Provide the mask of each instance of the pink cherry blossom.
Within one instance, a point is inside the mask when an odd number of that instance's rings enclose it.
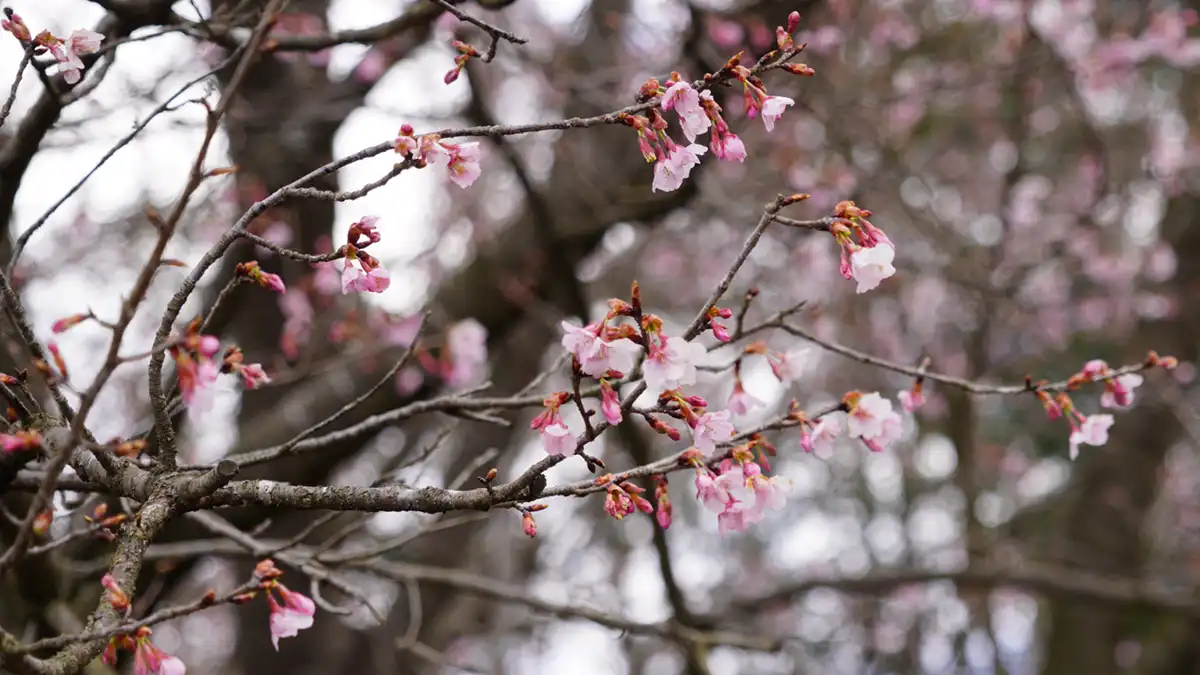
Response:
[[[272,642],[277,652],[279,648],[278,642],[282,638],[295,637],[299,631],[311,627],[314,621],[315,607],[313,600],[295,591],[291,591],[281,584],[276,584],[275,589],[279,591],[284,601],[282,605],[276,601],[273,594],[269,592],[267,596],[271,611],[269,624]]]
[[[764,405],[764,402],[751,394],[744,389],[740,380],[735,382],[734,390],[731,394],[727,404],[728,409],[735,415],[740,417],[746,415],[750,411]]]
[[[700,163],[700,156],[707,152],[707,147],[693,143],[687,146],[674,145],[665,159],[661,158],[655,165],[655,175],[652,187],[652,191],[673,191],[679,188],[690,175],[691,170]]]
[[[1109,430],[1115,419],[1109,414],[1094,414],[1084,418],[1081,424],[1072,431],[1069,440],[1070,445],[1069,456],[1072,461],[1078,457],[1080,444],[1085,444],[1098,447],[1106,444],[1108,440]]]
[[[680,81],[672,84],[666,91],[662,100],[662,107],[664,111],[674,109],[679,116],[682,129],[689,142],[693,142],[697,136],[707,131],[712,124],[700,102],[700,94],[687,81]]]
[[[894,275],[896,270],[893,265],[895,250],[890,241],[885,241],[869,248],[859,248],[850,257],[850,273],[857,284],[856,292],[860,294],[874,289],[879,286],[882,281]]]
[[[706,412],[697,418],[693,431],[693,446],[707,454],[714,451],[718,443],[727,441],[735,436],[736,431],[730,420],[730,410],[722,410],[717,412]]]
[[[732,161],[743,162],[747,156],[745,145],[737,135],[731,132],[723,134],[714,132],[710,139],[710,146],[715,156],[724,161]]]
[[[773,96],[769,96],[761,102],[761,113],[763,122],[766,129],[769,132],[773,131],[775,123],[783,114],[787,107],[794,105],[794,100],[786,97]]]
[[[564,422],[560,418],[541,428],[541,436],[543,448],[549,455],[563,456],[575,452],[576,446],[575,436]]]
[[[375,267],[368,271],[365,271],[353,266],[347,266],[347,271],[352,270],[349,282],[349,291],[383,293],[390,285],[390,273],[381,267]],[[347,293],[347,272],[343,272],[343,293]]]
[[[165,652],[152,643],[148,637],[139,637],[137,641],[137,645],[134,656],[134,675],[186,675],[186,665],[178,658]]]
[[[487,329],[475,319],[466,319],[451,325],[446,334],[446,343],[450,360],[450,369],[445,375],[446,383],[452,387],[462,387],[481,379],[488,366]]]
[[[898,398],[901,403],[902,408],[907,412],[913,412],[920,408],[926,403],[926,399],[924,395],[921,391],[903,390],[898,393]]]
[[[801,347],[790,350],[786,353],[774,353],[769,359],[771,370],[780,382],[786,385],[798,380],[806,370],[811,360],[811,349]]]
[[[564,320],[561,324],[564,331],[562,345],[580,364],[581,371],[593,377],[601,377],[610,370],[627,373],[635,367],[641,348],[630,340],[624,339],[605,341],[600,336],[600,326],[594,323],[584,327],[577,326]]]
[[[832,454],[837,438],[841,431],[841,424],[838,419],[826,416],[814,424],[810,428],[806,426],[802,429],[801,446],[805,452],[814,453],[821,457],[827,457]]]
[[[724,484],[719,482],[707,469],[698,469],[695,481],[697,492],[697,498],[705,508],[716,514],[725,511],[732,498]]]
[[[611,426],[619,423],[623,420],[623,415],[621,407],[621,402],[616,392],[607,380],[601,380],[601,386],[602,400],[601,411],[605,419]]]
[[[661,339],[661,343],[652,346],[643,364],[643,371],[645,382],[650,393],[654,395],[680,387],[696,384],[696,365],[706,357],[707,351],[701,343],[684,341],[682,337],[670,338],[664,335]]]
[[[902,420],[892,407],[892,403],[877,392],[862,395],[848,416],[848,433],[853,438],[860,438],[873,451],[879,452],[885,449],[890,443],[899,438],[902,432]]]
[[[1143,383],[1143,377],[1135,373],[1127,373],[1106,382],[1106,388],[1101,397],[1101,406],[1107,408],[1122,408],[1130,406],[1134,399],[1134,390]]]
[[[481,176],[481,151],[480,144],[476,142],[470,142],[459,144],[439,143],[431,144],[430,152],[425,153],[425,160],[434,165],[446,166],[453,182],[464,189],[472,185]]]
[[[271,378],[265,372],[262,365],[258,363],[254,363],[241,366],[238,370],[243,379],[244,386],[248,389],[254,389],[260,386],[271,382]]]

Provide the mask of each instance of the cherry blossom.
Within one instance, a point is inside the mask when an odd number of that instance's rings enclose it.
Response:
[[[312,599],[300,593],[290,590],[281,583],[274,582],[267,595],[271,611],[269,625],[272,642],[277,652],[280,638],[295,637],[299,631],[309,628],[313,625],[316,606]],[[277,590],[283,600],[282,604],[276,601],[270,590]]]
[[[165,652],[155,645],[148,637],[138,638],[134,658],[134,675],[185,675],[186,667],[182,660]]]
[[[452,387],[466,386],[481,379],[488,366],[487,329],[475,319],[466,319],[453,324],[447,331],[446,342],[450,367],[444,375],[447,384]]]
[[[48,50],[58,63],[60,72],[67,83],[72,85],[79,82],[85,65],[80,57],[97,52],[105,36],[94,31],[88,30],[76,30],[71,33],[65,41],[45,31],[35,37],[36,41]]]
[[[768,132],[773,131],[775,122],[780,119],[787,107],[794,105],[794,100],[790,98],[779,96],[768,96],[762,103],[761,115],[765,127]]]
[[[860,438],[873,452],[880,452],[886,449],[891,443],[899,438],[903,431],[902,420],[892,407],[892,403],[876,392],[863,395],[856,392],[847,397],[851,408],[848,418],[848,432],[851,438]]]
[[[895,250],[890,242],[882,242],[878,245],[868,248],[859,248],[850,257],[850,268],[852,277],[857,283],[856,293],[860,294],[877,288],[882,281],[894,275],[896,270],[893,264],[895,256]]]
[[[567,425],[560,418],[541,428],[543,449],[550,455],[564,456],[575,451],[576,445],[575,437]]]
[[[772,372],[780,382],[786,385],[798,380],[806,370],[812,358],[811,349],[799,347],[784,353],[768,353],[768,359]]]
[[[724,512],[732,499],[726,484],[718,481],[716,476],[706,469],[702,468],[697,470],[695,482],[697,492],[696,496],[705,508],[716,514]]]
[[[690,175],[691,169],[700,163],[699,156],[708,151],[705,146],[693,143],[687,146],[675,146],[670,149],[666,158],[660,158],[655,167],[655,172],[652,191],[676,191]]]
[[[763,401],[759,399],[745,390],[740,379],[735,381],[734,389],[729,398],[727,405],[728,409],[735,415],[740,417],[747,414],[752,410],[765,405]]]
[[[610,383],[606,379],[602,379],[601,384],[602,402],[601,411],[606,421],[611,425],[619,424],[622,420],[623,416],[620,399]]]
[[[841,422],[837,419],[826,416],[815,423],[802,425],[801,447],[805,452],[814,453],[820,456],[827,456],[831,455],[838,436],[841,432]]]
[[[1079,415],[1082,419],[1080,425],[1074,427],[1069,439],[1070,444],[1069,455],[1071,460],[1078,458],[1080,444],[1085,444],[1098,447],[1106,444],[1108,440],[1109,430],[1115,419],[1109,414],[1093,414],[1086,417]]]
[[[598,378],[604,376],[608,371],[629,372],[635,367],[640,350],[638,345],[627,339],[619,339],[608,341],[601,338],[602,326],[598,324],[591,324],[581,327],[564,320],[561,324],[564,331],[562,345],[578,362],[583,373]]]
[[[679,116],[682,129],[689,142],[693,142],[701,134],[708,130],[711,123],[701,103],[700,95],[688,82],[680,80],[673,83],[666,91],[662,99],[662,109],[668,111],[674,109]]]
[[[722,410],[717,412],[705,412],[697,418],[693,428],[693,446],[705,453],[710,453],[714,451],[717,444],[732,439],[736,434],[736,430],[730,421],[730,410]]]
[[[919,387],[911,390],[903,390],[898,393],[898,398],[901,403],[902,408],[907,412],[913,412],[922,407],[926,403],[926,399]]]
[[[346,294],[353,292],[368,292],[383,293],[390,285],[390,275],[387,270],[380,267],[375,267],[369,270],[347,263],[342,271],[342,292]]]
[[[1109,379],[1106,383],[1106,388],[1101,397],[1101,405],[1106,408],[1122,408],[1130,406],[1134,400],[1134,390],[1143,383],[1144,379],[1141,375],[1134,373],[1128,373],[1117,377]]]
[[[682,337],[669,337],[662,335],[657,343],[652,343],[643,365],[643,373],[648,390],[654,395],[683,386],[696,384],[696,364],[706,357],[707,351],[701,343],[685,341]]]

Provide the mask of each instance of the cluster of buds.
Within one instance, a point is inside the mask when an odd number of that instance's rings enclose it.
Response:
[[[481,174],[481,149],[479,143],[473,142],[454,144],[443,142],[438,134],[427,134],[415,137],[413,126],[404,123],[394,143],[394,149],[396,153],[412,161],[415,165],[423,167],[428,165],[445,166],[452,181],[464,189],[473,184]]]
[[[235,345],[227,349],[223,358],[220,372],[226,374],[233,374],[241,376],[244,386],[248,389],[254,389],[271,381],[270,377],[266,374],[261,364],[257,363],[245,364],[243,351]]]
[[[169,352],[176,366],[178,381],[182,399],[187,405],[192,405],[196,399],[198,394],[207,390],[216,380],[219,374],[219,368],[213,359],[220,349],[220,341],[216,336],[200,334],[200,321],[198,317],[189,324],[183,337],[169,348]]]
[[[134,653],[134,675],[185,675],[186,667],[182,660],[162,650],[151,641],[152,630],[143,625],[130,634],[117,635],[110,638],[101,658],[104,664],[116,667],[119,651],[129,651]]]
[[[59,70],[67,84],[74,84],[80,81],[82,72],[85,67],[81,57],[97,52],[105,36],[90,30],[75,30],[65,39],[58,37],[45,30],[33,37],[30,30],[21,17],[9,8],[4,8],[6,18],[0,21],[0,28],[11,34],[27,48],[33,48],[35,54],[49,52],[59,65]]]
[[[860,294],[874,289],[884,280],[894,275],[896,270],[893,264],[895,257],[895,246],[883,231],[871,224],[867,218],[872,215],[871,211],[859,208],[851,201],[843,201],[836,205],[834,211],[835,222],[830,226],[830,232],[841,248],[840,272],[843,277],[857,282],[856,292]]]
[[[606,496],[604,504],[604,511],[612,518],[620,520],[639,511],[649,514],[655,512],[652,504],[642,496],[646,490],[629,481],[617,481],[613,475],[609,474],[597,478],[594,484],[606,487]]]
[[[314,600],[298,592],[289,589],[278,580],[283,574],[269,558],[258,563],[254,572],[255,579],[259,581],[259,588],[266,593],[271,612],[269,622],[270,633],[273,645],[278,652],[280,638],[295,637],[299,631],[312,627],[316,608]],[[279,594],[281,601],[275,599],[275,593]]]
[[[286,287],[281,277],[276,274],[265,272],[257,261],[247,261],[238,264],[235,269],[238,277],[249,281],[269,290],[282,294],[286,292]]]
[[[346,244],[340,249],[345,261],[341,278],[342,290],[344,294],[354,291],[363,291],[381,293],[390,286],[390,273],[382,267],[380,261],[362,249],[380,241],[381,237],[376,227],[377,217],[367,216],[352,224],[348,231]]]
[[[27,430],[23,429],[10,433],[0,434],[0,449],[5,453],[12,453],[34,451],[42,447],[43,443],[43,439],[40,433],[35,430]]]
[[[126,514],[119,514],[112,516],[108,516],[108,505],[105,503],[100,503],[93,511],[91,515],[84,515],[83,519],[91,528],[95,536],[106,541],[113,541],[117,535],[110,529],[116,527],[127,519]]]
[[[481,58],[482,54],[477,49],[470,45],[459,40],[453,40],[452,45],[459,54],[454,61],[455,67],[446,73],[443,79],[447,85],[457,80],[468,61],[472,58]]]

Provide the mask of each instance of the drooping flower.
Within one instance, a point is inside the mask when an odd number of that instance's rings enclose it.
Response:
[[[1134,400],[1134,390],[1144,382],[1143,377],[1136,373],[1129,373],[1107,380],[1105,384],[1106,388],[1101,397],[1101,406],[1108,408],[1122,408],[1130,406]]]
[[[316,607],[312,599],[300,593],[292,591],[277,581],[273,581],[268,591],[267,596],[271,611],[269,623],[271,638],[277,652],[279,648],[278,643],[281,638],[295,637],[299,631],[312,627]],[[283,601],[282,605],[275,600],[272,590],[278,591]]]
[[[602,398],[601,411],[606,421],[611,425],[619,424],[623,418],[621,403],[619,397],[614,389],[607,379],[601,379],[601,390]]]
[[[680,123],[684,133],[689,142],[694,142],[698,135],[702,134],[708,130],[711,123],[702,106],[699,93],[688,82],[680,80],[675,82],[668,87],[662,99],[662,109],[667,111],[674,109],[680,118]]]
[[[1079,417],[1083,418],[1081,423],[1076,426],[1073,418],[1072,422],[1073,430],[1069,438],[1070,445],[1069,456],[1072,461],[1078,457],[1080,444],[1085,444],[1097,447],[1105,445],[1108,441],[1109,429],[1115,421],[1111,414],[1096,414],[1085,416],[1075,413]]]
[[[877,288],[882,281],[894,275],[896,270],[893,264],[895,256],[895,250],[889,240],[869,248],[859,248],[850,255],[850,269],[852,277],[857,283],[856,293],[860,294]]]
[[[787,107],[794,105],[794,100],[788,97],[776,96],[770,96],[762,101],[761,115],[765,127],[768,132],[772,132],[776,121],[780,119]]]

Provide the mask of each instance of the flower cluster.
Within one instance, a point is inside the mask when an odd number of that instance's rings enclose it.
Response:
[[[896,270],[893,264],[895,257],[895,246],[883,231],[871,224],[867,218],[873,215],[871,211],[857,207],[853,201],[842,201],[835,206],[834,216],[837,220],[829,229],[841,248],[841,258],[839,270],[843,277],[857,282],[856,292],[860,294],[875,289],[884,280],[894,275]]]
[[[211,387],[222,373],[239,375],[247,389],[253,389],[271,381],[262,366],[256,363],[246,365],[241,349],[235,346],[228,348],[219,363],[214,359],[222,347],[217,336],[200,334],[200,319],[197,318],[189,324],[183,337],[170,346],[169,353],[175,363],[181,396],[184,402],[195,409],[202,410],[206,408]]]
[[[470,45],[459,40],[453,40],[452,45],[459,54],[454,61],[455,66],[445,74],[443,79],[446,84],[450,84],[457,80],[468,61],[472,58],[480,58],[482,55],[477,49]]]
[[[382,293],[390,286],[390,273],[380,265],[380,261],[362,249],[381,241],[381,236],[376,227],[379,218],[370,215],[361,219],[350,226],[347,236],[347,242],[341,250],[345,260],[341,278],[342,292],[346,294],[353,291]]]
[[[656,79],[650,79],[641,87],[640,100],[649,100],[659,96],[659,106],[649,110],[648,116],[623,114],[620,121],[636,130],[640,150],[647,161],[655,163],[652,191],[672,191],[679,188],[709,148],[719,160],[743,162],[747,155],[744,143],[729,127],[722,115],[722,108],[707,88],[698,89],[677,72],[672,72],[665,87]],[[727,62],[721,72],[731,76],[743,85],[745,112],[750,119],[761,117],[767,132],[773,131],[774,125],[786,109],[795,104],[791,98],[769,95],[764,84],[750,69],[742,65],[740,53]],[[789,28],[778,27],[779,49],[789,57],[798,52],[789,35],[798,26],[799,14],[794,12],[789,17]],[[672,111],[676,113],[686,144],[677,144],[668,133],[668,123],[662,113]],[[804,64],[785,64],[784,69],[791,73],[812,76],[815,72]],[[708,149],[696,142],[696,138],[712,129]],[[711,77],[705,77],[706,88]]]
[[[198,317],[187,328],[184,336],[169,348],[169,353],[175,363],[178,381],[182,399],[189,406],[195,405],[201,395],[207,393],[218,377],[221,369],[213,359],[220,349],[220,341],[216,336],[200,334],[200,321]],[[202,403],[198,408],[205,408]]]
[[[465,189],[474,183],[481,174],[481,149],[479,143],[473,142],[454,144],[443,142],[438,134],[415,135],[412,125],[404,124],[394,142],[394,149],[397,154],[410,159],[418,166],[445,166],[453,182]]]
[[[706,464],[704,456],[698,448],[691,448],[684,456],[684,460],[696,468],[696,496],[705,508],[718,515],[718,527],[720,532],[740,532],[763,519],[767,509],[782,510],[792,485],[787,479],[779,476],[767,477],[763,472],[763,468],[753,455],[752,443],[734,448],[729,459],[722,460],[715,471]]]
[[[32,46],[37,54],[48,51],[59,65],[59,70],[67,84],[74,84],[80,81],[82,71],[85,67],[81,57],[97,52],[105,36],[94,31],[83,29],[74,31],[65,39],[58,37],[47,31],[43,31],[34,37],[22,18],[10,9],[5,7],[4,11],[6,18],[0,21],[0,28],[12,35],[28,48]]]

